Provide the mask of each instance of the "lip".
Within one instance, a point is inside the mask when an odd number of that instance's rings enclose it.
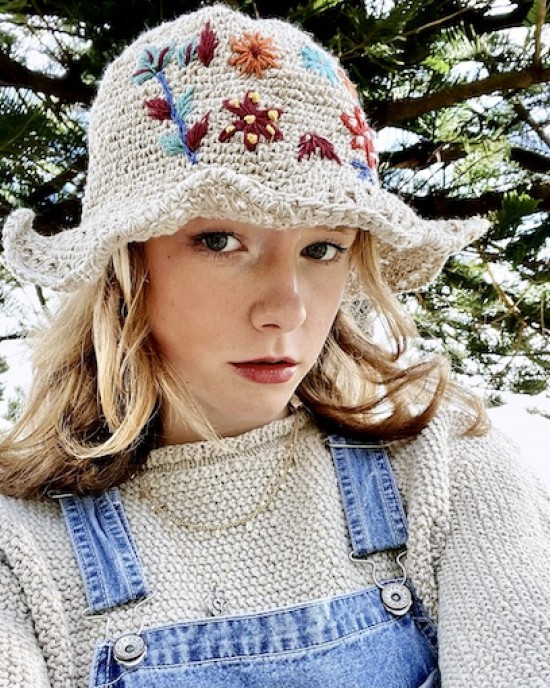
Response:
[[[271,358],[267,358],[238,362],[232,362],[231,365],[238,374],[251,381],[262,384],[280,384],[288,382],[294,375],[298,364],[293,359],[287,358]]]

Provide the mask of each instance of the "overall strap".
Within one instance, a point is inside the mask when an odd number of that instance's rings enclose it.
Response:
[[[142,599],[150,593],[132,534],[121,503],[118,489],[114,488],[96,497],[68,495],[64,494],[59,497],[69,534],[82,577],[90,612],[98,613],[130,601]]]
[[[385,449],[380,445],[347,439],[337,435],[331,435],[327,441],[332,453],[354,555],[358,557],[363,557],[376,552],[401,548],[407,543],[407,527],[406,518],[391,466]]]

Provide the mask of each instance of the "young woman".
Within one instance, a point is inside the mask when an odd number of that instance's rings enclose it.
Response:
[[[4,227],[5,259],[19,278],[70,292],[51,326],[35,343],[35,380],[25,412],[0,450],[0,686],[138,688],[145,686],[291,688],[541,687],[550,685],[550,603],[547,586],[550,552],[548,496],[517,464],[509,442],[490,429],[479,403],[450,381],[444,361],[409,355],[415,330],[392,294],[421,287],[437,274],[446,258],[485,231],[485,222],[426,222],[378,186],[372,136],[354,89],[336,60],[295,27],[276,20],[253,20],[222,6],[200,10],[143,34],[107,69],[90,117],[90,164],[81,226],[45,239],[32,230],[32,212],[15,210]],[[372,329],[376,318],[386,328],[388,343],[378,343]]]

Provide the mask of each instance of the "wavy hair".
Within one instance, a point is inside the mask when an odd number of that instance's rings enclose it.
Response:
[[[51,325],[35,335],[33,350],[33,382],[23,414],[0,444],[0,492],[15,497],[35,497],[51,491],[69,491],[81,494],[95,494],[122,483],[143,467],[149,451],[161,442],[163,414],[174,413],[197,435],[209,439],[220,439],[189,392],[158,353],[151,334],[146,312],[147,273],[140,244],[131,244],[117,251],[100,280],[83,286],[64,301]],[[360,438],[400,439],[417,435],[430,421],[444,403],[453,403],[469,413],[471,420],[467,434],[482,434],[488,422],[480,400],[451,380],[448,363],[442,356],[412,361],[410,355],[416,336],[415,326],[381,278],[375,242],[367,232],[359,232],[352,254],[355,275],[387,335],[388,345],[379,344],[358,328],[353,317],[340,309],[319,359],[298,388],[297,395],[324,428]]]

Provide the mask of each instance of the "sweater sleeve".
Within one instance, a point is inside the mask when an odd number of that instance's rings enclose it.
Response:
[[[453,447],[450,468],[450,528],[438,573],[440,663],[443,688],[469,688],[480,686],[495,688],[548,688],[550,683],[550,500],[543,486],[518,460],[514,445],[499,433],[493,432],[485,438],[457,439]]]
[[[33,626],[32,619],[27,606],[24,594],[16,577],[2,556],[0,554],[0,688],[45,688],[50,686],[46,665]]]

